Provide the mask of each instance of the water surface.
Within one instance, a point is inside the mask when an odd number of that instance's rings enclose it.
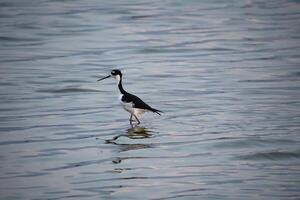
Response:
[[[251,0],[247,1],[195,1],[191,0],[161,1],[55,1],[3,0],[0,4],[0,195],[1,199],[212,199],[247,199],[299,199],[300,193],[300,67],[300,45],[299,41],[300,13],[299,1],[276,0],[262,1]],[[118,106],[117,97],[118,93],[114,80],[95,81],[117,67],[123,71],[125,89],[139,96],[152,106],[166,112],[163,116],[146,113],[140,126],[131,128],[128,122],[129,115]]]

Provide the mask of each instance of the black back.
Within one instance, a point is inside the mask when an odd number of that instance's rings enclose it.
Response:
[[[163,112],[153,108],[147,104],[138,97],[132,94],[126,92],[123,96],[121,100],[124,102],[128,102],[128,103],[132,102],[133,104],[133,108],[145,109],[156,113],[160,115],[161,114],[158,112]]]
[[[144,102],[138,97],[132,94],[126,92],[123,96],[122,99],[122,101],[129,103],[131,102],[133,103],[133,107],[135,108],[146,109],[150,110],[152,108],[149,105]]]

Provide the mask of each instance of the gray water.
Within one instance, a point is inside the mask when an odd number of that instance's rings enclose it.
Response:
[[[5,200],[16,199],[208,199],[248,200],[259,199],[299,199],[300,193],[300,29],[300,2],[296,0],[198,1],[194,0],[140,1],[104,1],[2,0],[0,7],[0,198]],[[129,115],[119,105],[117,100],[118,92],[113,78],[98,83],[96,80],[110,73],[112,68],[120,68],[123,73],[125,89],[139,96],[152,106],[165,112],[162,117],[148,112],[141,118],[142,124],[131,128],[128,121]]]

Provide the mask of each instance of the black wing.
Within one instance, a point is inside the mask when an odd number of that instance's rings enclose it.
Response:
[[[125,102],[131,102],[133,103],[133,107],[136,108],[149,110],[156,113],[160,115],[159,111],[160,112],[163,112],[153,108],[147,104],[138,97],[129,93],[125,93],[127,94],[124,94],[121,100]]]

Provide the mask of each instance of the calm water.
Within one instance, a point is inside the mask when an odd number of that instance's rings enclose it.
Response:
[[[299,199],[300,192],[300,2],[296,0],[198,1],[193,0],[159,1],[92,1],[58,1],[1,0],[0,5],[0,182],[0,199],[220,199],[236,200],[245,199]],[[162,117],[148,113],[143,117],[141,126],[131,128],[128,122],[129,115],[118,105],[115,80],[95,81],[117,67],[123,70],[125,89],[139,96],[151,105],[166,112]]]

